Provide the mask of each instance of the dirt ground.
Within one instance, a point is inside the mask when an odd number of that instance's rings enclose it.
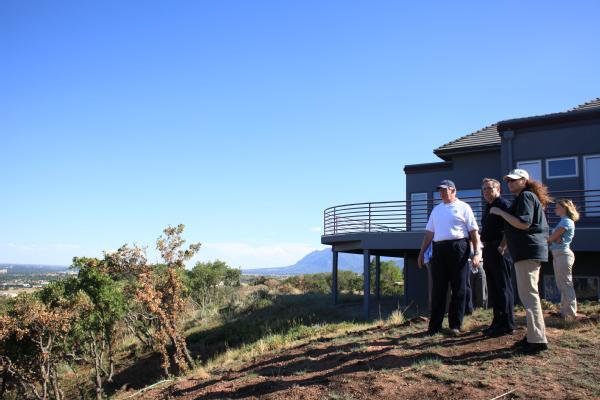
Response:
[[[426,321],[418,318],[399,326],[384,326],[332,338],[315,340],[283,352],[260,357],[233,370],[220,373],[209,378],[191,377],[173,382],[165,382],[145,391],[119,393],[119,398],[154,399],[313,399],[317,400],[354,399],[579,399],[600,399],[600,333],[597,310],[584,316],[576,323],[568,326],[556,317],[545,314],[550,350],[537,355],[530,356],[516,355],[512,346],[525,335],[525,323],[523,311],[517,314],[518,329],[514,335],[490,338],[480,332],[486,325],[473,321],[459,338],[439,334],[428,338],[421,333],[426,329]]]

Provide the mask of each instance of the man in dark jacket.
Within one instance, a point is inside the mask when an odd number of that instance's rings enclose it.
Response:
[[[493,319],[491,325],[482,332],[487,335],[498,336],[513,333],[515,328],[514,311],[514,292],[511,278],[513,266],[497,249],[503,239],[504,231],[504,221],[501,217],[488,213],[493,206],[505,211],[509,208],[510,203],[501,196],[501,186],[499,181],[491,178],[485,178],[482,183],[483,196],[486,202],[483,213],[481,223],[482,228],[480,236],[484,246],[483,251],[483,266],[486,276],[488,293],[488,297],[493,309]]]

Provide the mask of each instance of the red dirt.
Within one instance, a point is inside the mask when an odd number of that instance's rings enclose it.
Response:
[[[509,392],[503,399],[515,398],[538,399],[593,398],[598,392],[588,387],[579,387],[571,371],[580,370],[593,381],[600,375],[600,368],[591,374],[583,369],[585,365],[599,365],[593,358],[589,360],[576,348],[560,347],[559,340],[566,330],[548,324],[552,317],[547,317],[547,334],[551,349],[537,356],[515,356],[511,346],[525,335],[524,328],[520,328],[514,335],[494,338],[482,336],[480,325],[458,337],[423,337],[418,333],[406,332],[425,329],[425,323],[419,322],[411,327],[377,328],[329,340],[317,340],[280,353],[259,358],[243,365],[239,369],[206,379],[189,378],[141,393],[135,399],[282,399],[326,400],[331,399],[491,399]],[[597,334],[597,323],[590,328],[591,335]],[[134,393],[121,393],[124,399]],[[592,343],[597,344],[597,336]]]

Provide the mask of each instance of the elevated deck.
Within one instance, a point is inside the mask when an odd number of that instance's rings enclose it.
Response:
[[[367,249],[378,255],[402,257],[403,252],[419,250],[428,216],[434,206],[438,204],[439,200],[424,200],[422,201],[393,201],[347,204],[331,207],[324,211],[324,233],[321,238],[321,244],[330,245],[334,251],[353,253],[361,253]],[[563,191],[550,193],[555,199],[564,198],[572,199],[580,211],[581,219],[577,224],[577,234],[572,246],[574,251],[600,251],[600,243],[597,237],[600,232],[600,190],[589,190],[587,191]],[[460,199],[472,205],[471,206],[479,222],[484,204],[481,197],[466,197]],[[547,219],[551,228],[557,224],[560,219],[554,213],[554,203],[546,211]],[[507,194],[506,198],[510,201],[514,198]]]
[[[324,233],[321,238],[321,243],[332,246],[333,267],[332,272],[332,289],[333,303],[337,302],[337,282],[338,252],[362,254],[364,261],[364,305],[364,313],[367,318],[370,314],[370,263],[372,255],[376,258],[375,295],[379,298],[379,256],[403,257],[405,261],[404,275],[405,285],[405,303],[409,303],[409,299],[417,299],[416,303],[423,309],[424,297],[423,288],[411,283],[426,280],[426,272],[417,268],[416,263],[429,213],[440,200],[423,200],[421,201],[393,201],[347,204],[331,207],[324,211]],[[555,199],[566,198],[572,199],[580,211],[581,219],[577,224],[576,235],[571,247],[576,252],[600,252],[600,189],[586,191],[563,191],[550,193]],[[466,197],[460,199],[470,204],[479,222],[484,203],[481,197]],[[557,224],[559,219],[554,212],[553,204],[545,211],[551,229]],[[513,196],[507,195],[507,199],[512,200]]]

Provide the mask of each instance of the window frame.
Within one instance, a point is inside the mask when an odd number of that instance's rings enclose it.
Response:
[[[429,197],[428,192],[412,192],[410,195],[410,231],[424,231],[427,224],[427,220],[429,215],[429,204],[428,206]],[[421,216],[421,211],[425,217],[425,222],[413,222],[413,211],[419,211],[415,215]],[[413,202],[423,202],[424,208],[413,209]],[[425,199],[414,199],[414,195],[424,195]]]
[[[470,189],[465,189],[457,190],[456,194],[458,199],[468,204],[472,209],[476,220],[479,224],[483,212],[484,200],[482,192],[480,188],[472,188]],[[479,193],[479,201],[473,201],[473,199],[466,201],[461,198],[461,195],[468,191],[477,192]],[[436,192],[432,192],[432,207],[434,207],[441,203],[442,201],[438,191],[434,191]],[[465,197],[469,197],[473,198],[478,196],[462,196]],[[473,205],[477,205],[475,209],[473,209]]]
[[[579,167],[578,163],[579,159],[577,156],[570,156],[566,157],[562,157],[552,158],[546,159],[546,179],[573,178],[579,177]],[[550,175],[550,162],[555,161],[560,161],[563,160],[575,160],[575,174],[563,175]]]
[[[587,162],[589,159],[593,159],[600,158],[600,154],[588,154],[583,156],[584,192],[584,193],[593,192],[599,192],[600,188],[596,189],[590,188],[590,185],[588,173],[588,167]],[[587,207],[595,207],[598,201],[594,199],[588,199],[586,195],[584,206],[584,214],[588,217],[600,217],[600,210],[589,211]]]
[[[522,160],[516,161],[515,166],[516,164],[515,168],[521,169],[525,169],[528,173],[529,172],[531,171],[526,168],[523,167],[519,164],[524,164],[522,163],[529,164],[537,164],[539,167],[540,176],[538,177],[531,177],[530,173],[530,177],[534,179],[538,178],[540,182],[543,182],[544,172],[542,169],[542,160],[540,159],[532,159],[530,160]]]

